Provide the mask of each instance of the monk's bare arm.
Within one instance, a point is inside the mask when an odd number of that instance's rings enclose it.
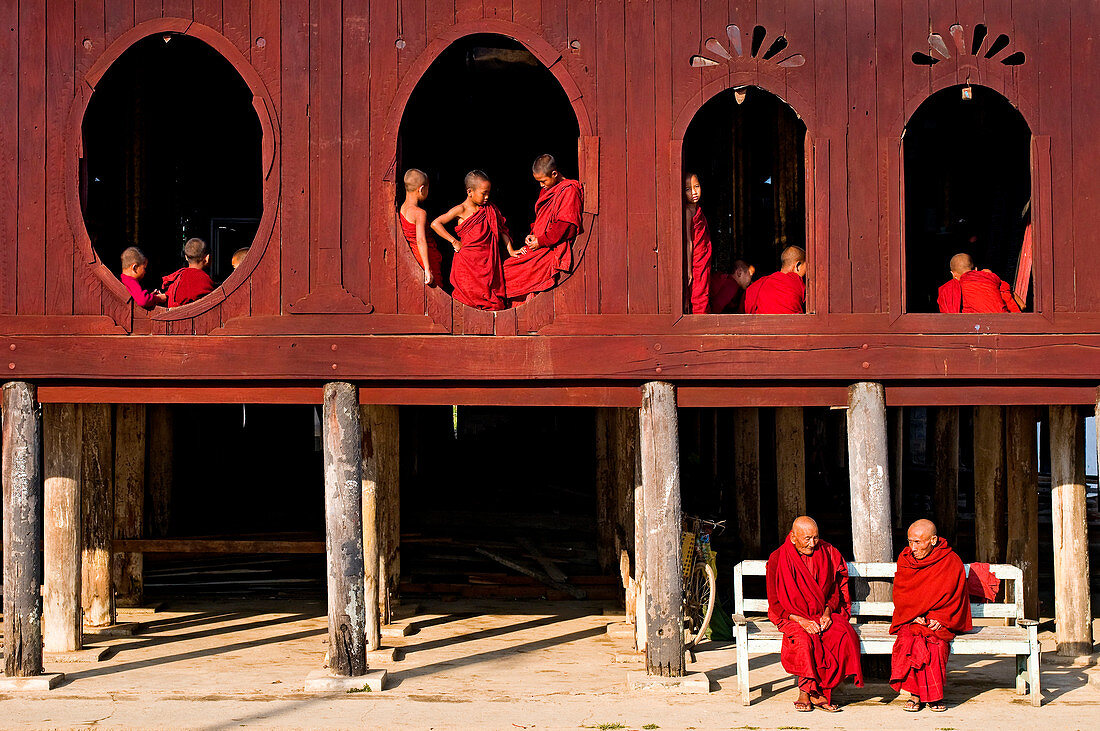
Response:
[[[691,230],[693,217],[693,213],[689,208],[685,206],[684,211],[684,224],[683,228],[684,236],[684,248],[686,255],[685,270],[687,273],[687,283],[689,287],[693,284],[693,272],[692,263],[694,260],[694,238]]]
[[[427,225],[426,212],[422,209],[417,209],[413,216],[416,233],[417,248],[420,255],[420,260],[423,264],[424,276],[423,278],[424,284],[429,285],[434,284],[428,257],[429,245],[427,238]]]
[[[456,252],[460,250],[461,245],[457,238],[448,232],[444,226],[455,220],[464,211],[464,204],[459,204],[432,221],[431,226],[432,230],[442,238],[450,243]]]

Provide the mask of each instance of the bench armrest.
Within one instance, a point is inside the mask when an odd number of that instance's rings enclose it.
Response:
[[[1036,620],[1030,619],[1023,618],[1025,619],[1017,619],[1017,625],[1023,627],[1027,627],[1036,626],[1040,623]]]
[[[735,625],[743,625],[747,624],[747,619],[741,614],[734,614],[731,618],[732,623]]]

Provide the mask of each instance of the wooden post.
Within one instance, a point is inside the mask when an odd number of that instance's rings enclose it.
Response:
[[[81,423],[80,408],[74,404],[45,404],[43,408],[44,481],[45,507],[43,552],[44,572],[44,604],[43,608],[44,648],[45,652],[72,652],[82,649],[81,568]]]
[[[382,405],[366,405],[362,409],[364,444],[369,431],[372,453],[370,457],[373,479],[377,481],[378,563],[378,598],[380,622],[384,625],[390,623],[392,618],[392,607],[397,598],[400,578],[400,472],[399,411],[398,406]],[[364,452],[364,465],[366,469],[368,458]]]
[[[861,382],[849,387],[847,419],[853,546],[853,556],[855,562],[889,562],[893,560],[887,431],[884,387],[881,383]],[[870,582],[870,601],[888,601],[890,595],[889,582]]]
[[[10,677],[27,677],[42,674],[42,597],[40,589],[43,567],[39,543],[43,518],[43,491],[41,465],[42,449],[40,420],[37,410],[35,386],[24,382],[8,382],[3,387],[2,413],[3,423],[2,470],[3,498],[3,609],[4,673]]]
[[[789,532],[794,519],[806,513],[806,473],[804,419],[802,407],[781,407],[775,409],[776,467],[778,494],[778,535],[783,538]]]
[[[681,607],[682,579],[681,556],[681,509],[678,424],[675,386],[662,382],[650,382],[643,385],[640,418],[642,477],[645,509],[646,563],[645,611],[647,628],[646,667],[648,674],[679,678],[684,674],[683,625]]]
[[[1039,557],[1037,436],[1037,417],[1034,407],[1013,406],[1006,409],[1006,451],[1007,460],[1006,504],[1012,507],[1007,512],[1007,561],[1021,568],[1023,576],[1025,614],[1028,618],[1038,620],[1038,561]]]
[[[357,387],[349,383],[335,382],[325,385],[322,417],[326,528],[329,650],[330,668],[336,676],[360,676],[366,673],[366,625],[362,505],[362,436]]]
[[[1002,563],[1005,555],[1005,502],[1006,484],[1004,446],[1004,410],[1002,406],[974,406],[974,424],[973,439],[974,461],[975,521],[976,561],[988,563]]]
[[[596,499],[597,561],[601,571],[605,574],[609,573],[617,557],[615,553],[614,516],[616,514],[612,457],[615,446],[613,430],[614,408],[598,407],[595,414],[596,446]]]
[[[142,539],[143,529],[146,464],[146,410],[143,404],[119,404],[115,406],[114,509],[114,539]],[[143,557],[141,553],[114,553],[112,564],[116,606],[141,606],[143,600]]]
[[[934,512],[938,533],[946,538],[951,545],[957,545],[956,526],[958,507],[959,461],[959,407],[939,407],[935,409],[933,429]]]
[[[362,522],[365,607],[366,650],[375,650],[380,648],[382,616],[387,623],[389,619],[389,607],[388,594],[381,585],[380,576],[384,563],[381,557],[379,522],[379,497],[381,492],[379,456],[376,451],[374,441],[376,407],[361,405],[360,417],[362,432],[361,454],[362,458]],[[370,601],[373,596],[378,601]]]
[[[611,422],[613,438],[611,444],[612,480],[614,487],[614,535],[615,541],[614,546],[624,590],[629,591],[630,579],[633,574],[632,565],[635,561],[634,546],[634,502],[636,450],[638,421],[637,409],[619,408],[614,410]]]
[[[742,559],[763,558],[762,549],[760,495],[760,442],[759,409],[754,407],[734,409],[735,498],[739,533],[742,545]]]
[[[174,447],[172,423],[172,414],[168,405],[153,405],[148,408],[147,456],[146,503],[146,524],[151,538],[163,538],[169,536],[170,520],[170,509],[174,460]]]
[[[892,503],[894,520],[893,524],[895,528],[903,528],[904,499],[903,492],[904,457],[905,411],[904,407],[897,407],[889,410],[888,415],[890,434],[890,444],[889,448],[891,469]]]
[[[1054,548],[1055,614],[1057,654],[1065,656],[1081,656],[1091,654],[1092,648],[1090,586],[1085,485],[1084,480],[1084,422],[1074,406],[1051,406],[1050,411],[1050,432],[1053,542]]]
[[[635,649],[640,652],[645,652],[647,635],[646,620],[646,584],[645,577],[647,556],[646,547],[646,527],[645,494],[643,480],[641,436],[641,409],[636,418],[637,425],[635,446],[634,497],[634,532],[635,560],[631,597],[627,605],[627,614],[635,616]]]
[[[116,623],[116,613],[111,570],[114,505],[114,487],[113,472],[114,462],[112,408],[107,404],[86,404],[81,407],[82,423],[81,453],[82,457],[81,499],[82,505],[82,603],[85,625],[93,627],[107,626]]]

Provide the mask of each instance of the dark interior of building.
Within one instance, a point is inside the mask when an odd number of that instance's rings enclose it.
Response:
[[[905,128],[903,140],[904,166],[907,311],[914,312],[936,312],[937,288],[950,278],[949,261],[955,253],[970,253],[978,269],[990,269],[1012,286],[1015,279],[1025,230],[1030,221],[1031,176],[1030,169],[1031,132],[1022,115],[1001,94],[982,86],[954,86],[931,95],[915,112]],[[1034,292],[1029,286],[1027,301],[1030,309]],[[963,97],[967,89],[971,98]]]
[[[217,282],[229,276],[233,251],[251,245],[262,213],[261,127],[252,105],[252,92],[232,65],[212,48],[196,38],[175,34],[154,34],[128,48],[108,70],[93,93],[84,118],[84,217],[92,243],[104,263],[117,273],[120,253],[129,246],[139,246],[150,259],[144,285],[149,290],[160,286],[162,276],[184,265],[181,249],[185,241],[193,236],[206,240],[211,252],[210,274]]]
[[[531,164],[539,154],[553,154],[564,177],[578,177],[578,121],[563,89],[550,72],[520,43],[500,35],[478,34],[460,38],[435,59],[414,90],[406,106],[399,134],[397,164],[399,180],[408,168],[421,168],[430,178],[430,198],[425,204],[429,221],[465,199],[464,176],[474,168],[486,172],[492,183],[491,199],[506,217],[513,239],[521,244],[534,218],[534,204],[540,190],[531,173]],[[442,246],[444,288],[449,291],[450,246]],[[397,206],[405,194],[399,183]]]

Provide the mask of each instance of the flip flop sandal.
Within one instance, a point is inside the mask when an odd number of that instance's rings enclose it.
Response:
[[[935,712],[945,712],[947,709],[946,705],[942,703],[929,703],[928,706],[929,710]]]
[[[826,712],[833,713],[838,712],[841,710],[839,706],[834,704],[828,703],[824,703],[820,704],[814,703],[815,708],[816,708]]]
[[[813,704],[809,702],[801,702],[795,701],[793,704],[798,712],[812,712],[813,708]]]
[[[912,699],[907,700],[903,706],[903,710],[907,712],[917,712],[921,710],[922,704],[918,701]]]

